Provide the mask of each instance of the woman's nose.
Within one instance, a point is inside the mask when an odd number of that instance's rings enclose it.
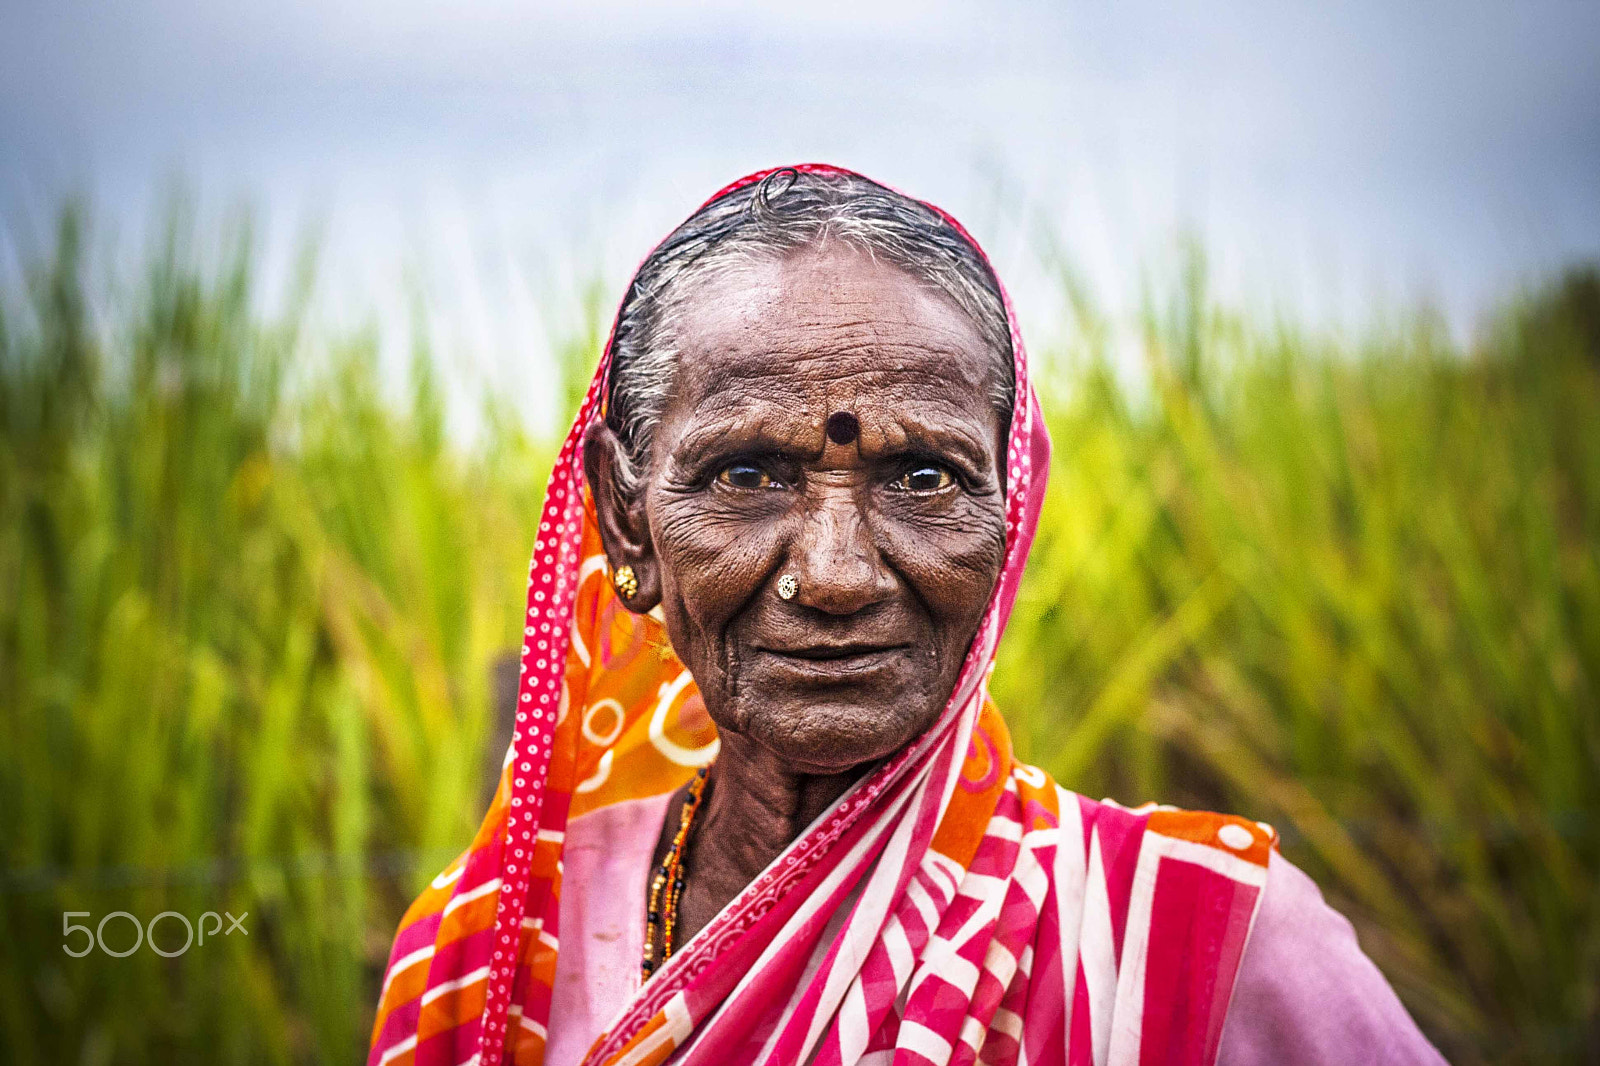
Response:
[[[895,580],[880,555],[855,493],[836,490],[811,503],[798,539],[790,553],[790,570],[799,584],[794,601],[832,615],[852,615],[893,595]]]

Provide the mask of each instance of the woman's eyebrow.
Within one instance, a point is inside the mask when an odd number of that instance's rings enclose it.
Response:
[[[814,427],[816,434],[805,432],[803,444],[793,432],[771,432],[779,427],[752,411],[745,409],[719,415],[688,430],[673,449],[674,458],[680,464],[693,465],[709,455],[735,448],[789,453],[800,459],[816,458],[822,451],[821,425]],[[901,418],[893,421],[890,434],[873,433],[877,446],[868,445],[867,432],[860,438],[866,454],[876,452],[888,455],[909,451],[953,455],[979,473],[987,470],[995,462],[978,433],[963,426],[934,427],[918,421]]]
[[[977,471],[986,471],[995,461],[980,435],[964,426],[935,427],[905,419],[897,419],[894,424],[905,443],[885,450],[891,451],[908,450],[920,450],[938,453],[952,453],[964,460]]]
[[[791,434],[774,434],[768,421],[748,410],[744,410],[713,418],[688,430],[673,449],[673,455],[679,463],[693,464],[709,454],[735,448],[793,452],[797,450]],[[818,451],[814,448],[800,450],[804,452]]]

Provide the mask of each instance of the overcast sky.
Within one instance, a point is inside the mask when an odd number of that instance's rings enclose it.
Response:
[[[920,2],[666,3],[285,2],[249,6],[167,0],[111,4],[0,0],[0,211],[9,221],[46,214],[68,192],[88,192],[98,207],[100,232],[135,244],[167,179],[183,174],[211,204],[248,194],[280,252],[308,218],[324,223],[327,271],[342,304],[384,317],[397,313],[407,273],[422,282],[470,366],[539,409],[548,305],[575,277],[600,272],[614,291],[646,247],[723,181],[760,166],[811,159],[839,162],[944,205],[970,224],[1019,294],[1025,321],[1050,321],[1055,307],[1035,250],[1046,223],[1111,308],[1128,308],[1183,228],[1203,236],[1224,293],[1235,300],[1347,323],[1422,297],[1439,304],[1462,333],[1512,287],[1577,258],[1600,256],[1600,3],[1113,4]]]

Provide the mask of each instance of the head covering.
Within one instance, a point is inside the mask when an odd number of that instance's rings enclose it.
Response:
[[[1014,353],[1016,396],[1006,453],[1006,549],[1003,570],[945,709],[932,728],[857,784],[652,976],[589,1050],[583,1066],[764,1063],[1009,1063],[1211,1062],[1275,838],[1270,828],[1241,819],[1152,807],[1130,810],[1076,796],[1013,757],[1009,736],[985,684],[1021,578],[1044,496],[1050,448],[1014,313],[1003,291]],[[717,738],[687,669],[669,654],[659,621],[622,608],[610,583],[582,467],[581,441],[602,411],[612,356],[609,342],[550,478],[530,568],[515,731],[496,796],[470,848],[430,885],[402,919],[384,982],[369,1062],[375,1066],[541,1065],[558,950],[563,841],[568,820],[609,804],[674,790],[717,754]],[[764,179],[764,170],[725,187],[708,202]],[[850,173],[824,164],[790,168],[822,176]]]

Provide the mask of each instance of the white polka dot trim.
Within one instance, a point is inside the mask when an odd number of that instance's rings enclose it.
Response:
[[[1255,842],[1255,838],[1250,830],[1238,824],[1228,823],[1220,828],[1217,833],[1219,841],[1230,848],[1241,851],[1250,848]]]

